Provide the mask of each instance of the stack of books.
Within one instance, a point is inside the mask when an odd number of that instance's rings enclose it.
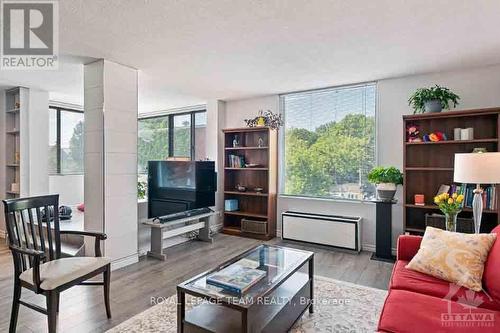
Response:
[[[248,267],[238,264],[233,264],[217,272],[207,276],[206,281],[207,283],[223,289],[228,292],[240,295],[244,294],[247,290],[259,281],[266,276],[266,271]]]
[[[450,193],[456,192],[464,196],[463,207],[472,208],[473,199],[474,195],[474,190],[477,186],[474,184],[467,184],[457,185],[453,184],[450,189]],[[496,195],[496,188],[493,186],[488,186],[483,188],[482,198],[483,202],[483,208],[489,210],[497,210],[496,203],[497,200]]]
[[[229,167],[234,168],[244,168],[245,166],[245,158],[244,156],[232,155],[228,155],[228,159]]]

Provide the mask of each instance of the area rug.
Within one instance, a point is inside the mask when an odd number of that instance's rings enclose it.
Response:
[[[315,299],[314,314],[305,313],[292,329],[291,332],[296,333],[325,332],[352,333],[376,332],[378,319],[387,291],[322,277],[315,276]],[[109,333],[123,333],[127,332],[142,333],[155,333],[159,332],[172,333],[177,332],[176,296],[173,295],[160,304],[154,305],[149,309],[131,318],[106,332]]]

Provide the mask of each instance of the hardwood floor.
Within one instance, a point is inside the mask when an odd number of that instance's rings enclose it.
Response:
[[[111,272],[111,309],[113,316],[112,320],[107,320],[104,305],[102,288],[77,286],[61,294],[59,322],[59,332],[102,332],[149,308],[153,297],[169,297],[175,293],[177,284],[195,275],[212,268],[223,261],[260,243],[260,241],[218,234],[213,244],[194,241],[181,244],[167,250],[167,261],[163,262],[158,260],[144,257],[136,264]],[[315,274],[327,277],[386,290],[392,269],[392,264],[370,260],[370,253],[366,252],[355,254],[333,250],[322,247],[306,246],[274,239],[270,243],[315,251]],[[2,242],[0,249],[0,322],[0,332],[8,332],[13,285],[12,276],[13,272],[12,261],[8,247]],[[21,306],[19,315],[17,332],[46,332],[46,316]],[[23,289],[23,297],[44,307],[44,298]]]

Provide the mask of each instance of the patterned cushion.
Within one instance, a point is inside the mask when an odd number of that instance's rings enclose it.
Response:
[[[427,227],[423,237],[420,249],[410,262],[406,267],[407,268],[439,278],[476,291],[482,291],[482,286],[481,281],[485,262],[489,252],[496,239],[496,234],[467,234],[450,232],[435,228]]]

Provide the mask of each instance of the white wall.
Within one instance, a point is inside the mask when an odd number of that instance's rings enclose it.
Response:
[[[74,206],[84,202],[84,175],[49,175],[49,194],[59,194],[59,201],[61,205]]]
[[[382,80],[378,81],[377,88],[378,105],[377,110],[377,156],[379,165],[393,165],[402,169],[403,157],[403,146],[402,115],[413,113],[407,102],[409,95],[420,87],[438,84],[446,86],[461,96],[461,105],[456,109],[468,109],[500,106],[500,66],[490,66],[488,67],[450,72],[429,74]],[[373,250],[375,245],[375,207],[372,203],[342,202],[327,200],[278,197],[278,215],[287,210],[294,210],[320,213],[361,216],[364,220],[362,228],[362,244],[365,250]],[[245,126],[243,120],[255,116],[260,109],[269,109],[274,112],[279,111],[279,99],[276,95],[243,100],[227,101],[226,106],[225,128]],[[398,235],[402,233],[402,220],[403,216],[402,201],[402,192],[399,188],[397,195],[399,201],[393,210],[393,248]],[[280,216],[278,216],[278,229],[281,224]]]

